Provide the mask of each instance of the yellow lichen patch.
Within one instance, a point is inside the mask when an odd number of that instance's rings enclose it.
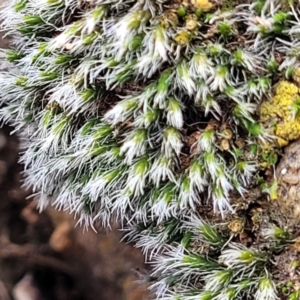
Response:
[[[288,143],[288,141],[282,138],[278,137],[277,139],[277,143],[279,147],[283,147],[287,145]]]
[[[299,95],[299,88],[294,84],[290,82],[286,81],[280,81],[277,85],[275,89],[275,96],[283,96],[290,95],[292,96]]]
[[[273,126],[273,133],[278,137],[277,144],[281,147],[287,145],[291,141],[296,139],[300,137],[300,116],[297,112],[297,107],[300,97],[299,88],[294,84],[287,81],[281,81],[276,86],[274,95],[270,101],[266,101],[261,104],[260,111],[260,121],[268,126]]]
[[[300,135],[300,117],[296,117],[293,121],[289,121],[281,123],[280,123],[276,126],[275,135],[281,138],[278,142],[279,145],[279,143],[283,144],[278,146],[283,146],[287,144],[288,142],[289,141],[297,139]],[[288,141],[285,144],[283,140]]]
[[[214,6],[209,0],[191,0],[191,4],[197,9],[199,9],[203,11],[203,12],[207,12],[211,10]]]

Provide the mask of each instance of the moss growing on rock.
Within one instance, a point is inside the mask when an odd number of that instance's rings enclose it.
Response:
[[[38,192],[40,209],[50,205],[75,213],[83,225],[90,226],[99,221],[108,226],[112,218],[122,222],[128,231],[127,238],[143,250],[154,266],[150,287],[158,299],[190,300],[209,299],[242,299],[273,300],[282,296],[275,285],[287,279],[280,276],[280,267],[273,263],[291,251],[288,246],[294,243],[296,230],[267,200],[277,198],[277,184],[274,169],[281,146],[298,137],[298,92],[299,4],[292,1],[267,0],[236,1],[94,0],[44,0],[19,0],[12,1],[2,13],[3,25],[13,36],[12,50],[2,53],[4,68],[1,75],[0,95],[4,105],[0,112],[3,120],[12,123],[20,134],[24,148],[21,160],[24,164],[25,185]]]

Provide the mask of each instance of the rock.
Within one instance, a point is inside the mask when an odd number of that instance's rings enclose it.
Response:
[[[282,158],[276,169],[276,175],[278,179],[278,205],[283,215],[287,216],[291,221],[296,222],[300,222],[300,156],[300,138],[285,148],[283,157]]]
[[[72,236],[72,231],[73,227],[71,223],[66,220],[58,225],[55,230],[51,236],[49,243],[50,247],[54,250],[58,252],[62,252],[66,251],[72,247],[74,243],[73,241],[74,239]]]
[[[14,298],[14,300],[43,300],[45,299],[41,294],[38,288],[35,284],[33,277],[30,273],[28,273],[15,285],[12,291],[12,294]]]

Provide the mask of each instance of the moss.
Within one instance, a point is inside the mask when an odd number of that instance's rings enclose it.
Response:
[[[233,299],[275,300],[277,279],[272,262],[277,254],[285,245],[270,223],[283,224],[277,217],[273,220],[266,205],[277,201],[262,203],[266,198],[275,200],[281,196],[273,171],[282,147],[299,136],[300,91],[297,85],[300,81],[300,70],[295,62],[298,57],[300,4],[295,2],[253,0],[150,0],[44,1],[45,8],[41,9],[36,0],[17,1],[19,13],[10,5],[2,17],[5,29],[15,35],[14,52],[7,52],[7,59],[14,65],[1,76],[0,97],[5,105],[0,111],[0,117],[19,129],[24,145],[25,185],[41,193],[40,208],[52,203],[79,216],[80,222],[88,226],[100,220],[106,226],[115,218],[129,228],[127,236],[147,253],[155,267],[152,289],[159,299]],[[279,80],[285,76],[295,83]],[[277,134],[277,144],[269,137]],[[269,241],[258,238],[267,234]]]

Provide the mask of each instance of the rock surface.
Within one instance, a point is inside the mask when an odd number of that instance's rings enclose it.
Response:
[[[288,217],[295,222],[299,222],[300,218],[300,139],[299,139],[287,146],[284,150],[284,154],[281,160],[276,169],[276,173],[278,182],[278,204],[283,214]]]

